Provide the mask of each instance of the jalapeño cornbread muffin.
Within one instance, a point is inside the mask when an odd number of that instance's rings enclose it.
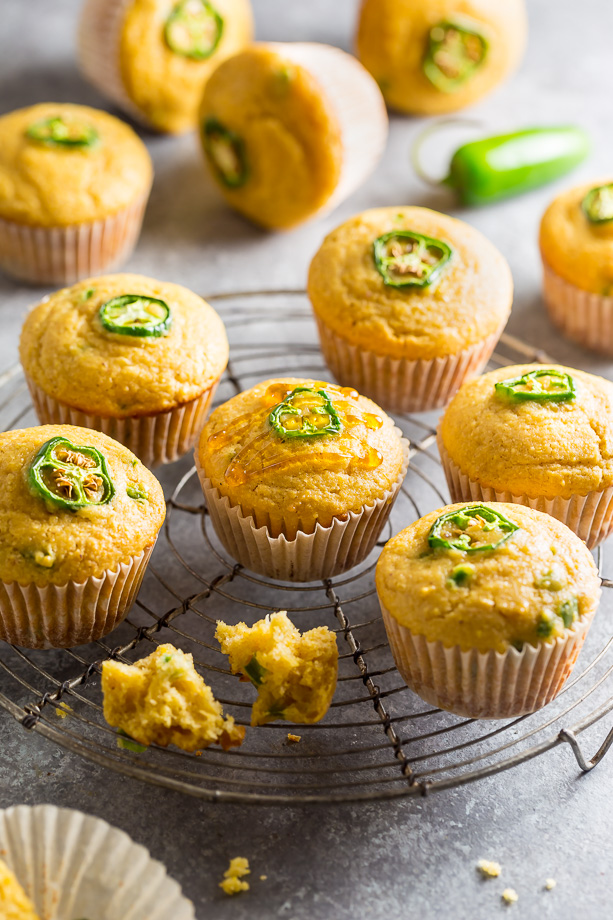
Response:
[[[426,115],[435,115],[458,110],[474,103],[494,89],[518,66],[526,43],[527,24],[524,0],[422,0],[363,0],[356,39],[357,56],[377,81],[389,105],[403,112]]]
[[[392,421],[379,407],[353,390],[310,379],[281,378],[265,381],[231,399],[211,413],[194,454],[211,519],[222,545],[243,565],[257,572],[287,581],[310,581],[338,574],[361,562],[372,549],[386,521],[406,473],[408,462],[408,444]]]
[[[147,657],[130,664],[114,660],[103,661],[101,685],[104,698],[104,717],[108,724],[119,729],[136,741],[145,745],[156,744],[165,747],[171,744],[190,752],[206,748],[212,744],[220,744],[224,750],[243,744],[246,729],[236,725],[232,717],[224,717],[221,704],[216,700],[211,689],[195,669],[192,656],[169,644],[163,644]]]
[[[320,722],[329,709],[337,685],[338,653],[336,635],[325,626],[318,627],[301,634],[283,610],[267,616],[250,627],[241,622],[234,626],[219,622],[215,633],[224,654],[228,655],[232,672],[251,682],[257,691],[257,698],[252,707],[251,724],[256,726],[279,720],[305,724]]]
[[[0,859],[0,917],[4,920],[39,920],[33,905],[16,877],[4,862]]]
[[[165,516],[164,496],[158,482],[130,451],[102,433],[69,425],[52,425],[0,433],[0,479],[3,485],[0,497],[0,640],[32,648],[69,647],[93,641],[107,634],[123,619],[134,599]]]
[[[0,117],[0,268],[8,274],[36,283],[70,283],[111,267],[128,258],[138,238],[153,178],[152,164],[146,147],[129,126],[105,112],[83,106],[63,103],[45,103],[11,112]]]
[[[20,357],[40,422],[71,423],[104,431],[131,449],[147,467],[174,461],[192,447],[204,423],[216,387],[228,361],[228,344],[223,323],[215,311],[201,298],[184,287],[136,275],[120,274],[89,279],[45,298],[26,318],[20,341]]]
[[[534,364],[499,368],[465,385],[451,402],[441,421],[438,434],[439,447],[452,499],[517,502],[551,514],[571,528],[590,547],[597,546],[613,529],[613,384],[602,378],[565,367]]]
[[[86,0],[81,16],[79,35],[79,56],[82,71],[104,95],[111,98],[129,114],[161,132],[180,133],[196,127],[199,107],[206,82],[219,63],[248,44],[253,37],[253,18],[250,0],[116,0]]]
[[[478,718],[509,718],[537,710],[555,698],[572,669],[594,616],[600,594],[600,579],[594,561],[584,544],[564,525],[548,515],[523,506],[504,503],[451,504],[422,518],[386,543],[376,568],[376,584],[385,625],[396,664],[407,685],[428,702],[457,714]]]
[[[542,219],[540,230],[540,246],[544,272],[544,297],[550,317],[565,335],[582,345],[613,356],[613,182],[602,180],[570,189],[557,197],[549,206]]]
[[[253,221],[269,229],[288,229],[338,204],[365,180],[379,160],[386,142],[388,122],[383,99],[373,79],[355,59],[337,48],[315,43],[257,44],[225,61],[207,82],[200,113],[201,140],[210,171],[229,204]]]
[[[420,206],[371,209],[353,217],[330,233],[312,260],[308,280],[308,291],[319,329],[321,345],[327,364],[339,383],[356,388],[391,412],[421,411],[444,405],[464,381],[482,371],[507,321],[512,302],[513,284],[508,264],[492,244],[470,225]]]

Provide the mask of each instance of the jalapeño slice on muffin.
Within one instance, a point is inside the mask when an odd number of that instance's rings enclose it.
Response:
[[[172,317],[170,308],[166,302],[160,299],[138,294],[126,294],[111,299],[102,305],[99,312],[100,323],[107,332],[124,335],[140,337],[159,337],[168,333],[172,322]]]
[[[423,288],[432,284],[440,275],[449,262],[453,251],[447,243],[409,230],[398,230],[383,234],[374,241],[373,250],[375,264],[386,285],[399,288],[414,286]]]
[[[97,449],[91,446],[75,445],[65,437],[55,437],[44,443],[31,463],[27,475],[28,486],[33,494],[39,496],[50,510],[67,510],[73,512],[86,507],[107,504],[115,494],[115,490],[104,455]]]
[[[234,132],[229,130],[218,120],[214,118],[206,118],[203,127],[203,133],[204,149],[209,160],[221,182],[230,188],[237,188],[243,185],[248,177],[248,171],[244,141]]]
[[[521,528],[502,513],[484,504],[473,504],[443,514],[433,523],[428,536],[428,542],[431,548],[454,549],[469,553],[481,551],[494,551],[507,541],[511,535]]]
[[[76,149],[91,148],[99,142],[99,134],[95,127],[78,118],[71,118],[59,115],[40,119],[31,124],[26,131],[26,137],[48,147],[63,147],[69,149]]]
[[[436,88],[445,93],[455,92],[466,82],[485,61],[488,50],[488,43],[486,37],[476,24],[449,20],[445,20],[438,23],[430,30],[427,50],[423,65],[424,74]]]
[[[223,32],[224,22],[220,14],[208,0],[179,0],[174,6],[166,21],[164,35],[168,47],[176,54],[198,61],[207,59],[214,53],[220,41]]]
[[[613,220],[613,183],[601,185],[590,190],[582,200],[582,208],[589,221],[596,224],[607,223]]]
[[[341,420],[330,398],[324,389],[316,389],[312,387],[299,386],[293,389],[291,393],[270,413],[269,420],[271,425],[276,434],[283,438],[302,438],[321,435],[332,435],[340,433],[343,427]]]
[[[544,368],[528,372],[518,377],[506,379],[495,383],[495,390],[498,395],[513,401],[524,401],[555,402],[572,400],[576,397],[574,382],[571,375],[557,370]]]

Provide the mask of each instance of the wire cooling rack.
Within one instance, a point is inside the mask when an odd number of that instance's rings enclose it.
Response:
[[[434,413],[396,418],[413,445],[409,472],[379,546],[361,566],[328,582],[298,586],[279,583],[251,574],[228,557],[213,532],[190,456],[158,472],[167,496],[167,517],[139,596],[126,621],[102,641],[70,650],[31,651],[0,643],[0,703],[22,726],[87,759],[119,773],[209,800],[252,803],[337,802],[415,796],[468,783],[513,767],[565,743],[571,746],[582,771],[595,767],[613,743],[613,728],[592,759],[585,758],[577,737],[613,710],[613,641],[609,634],[607,603],[602,604],[575,671],[556,700],[538,713],[498,723],[460,718],[428,706],[407,688],[393,665],[374,589],[374,569],[380,548],[391,535],[449,500],[436,448]],[[198,668],[228,713],[248,727],[254,688],[232,676],[214,638],[216,620],[254,622],[269,612],[285,608],[301,630],[324,624],[337,632],[340,654],[338,688],[325,720],[309,726],[279,722],[248,730],[243,747],[226,752],[213,746],[195,755],[153,746],[143,751],[131,750],[102,717],[100,675],[102,661],[111,657],[128,662],[150,654],[157,643],[170,642],[193,654]],[[211,296],[228,329],[232,357],[217,394],[217,404],[268,377],[283,375],[327,377],[304,291],[270,291]],[[0,424],[4,430],[37,424],[19,365],[0,375]],[[545,354],[504,334],[490,365],[549,360]],[[288,740],[288,732],[301,735],[299,744]],[[603,551],[597,555],[602,572]]]

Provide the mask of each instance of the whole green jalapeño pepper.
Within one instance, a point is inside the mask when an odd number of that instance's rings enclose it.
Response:
[[[224,21],[220,14],[208,0],[179,0],[174,6],[166,21],[164,34],[167,45],[174,53],[193,60],[200,61],[209,58],[215,51],[223,34]]]
[[[159,337],[165,335],[169,332],[172,322],[171,309],[165,301],[144,295],[134,294],[127,294],[113,298],[102,305],[99,311],[99,319],[104,329],[111,333],[135,337]]]
[[[476,23],[460,20],[444,20],[432,27],[429,34],[427,51],[423,63],[424,74],[437,89],[445,93],[454,93],[484,64],[488,51],[488,41]]]
[[[206,155],[220,181],[229,188],[239,188],[248,180],[248,170],[244,142],[237,134],[227,129],[221,122],[214,118],[207,118],[202,126],[203,144]]]
[[[376,239],[373,244],[373,254],[376,267],[386,285],[397,288],[430,286],[440,275],[450,261],[453,251],[447,243],[409,230],[399,230],[386,233]]]
[[[64,437],[55,437],[43,444],[31,462],[27,471],[27,483],[32,494],[42,499],[49,511],[64,510],[75,512],[82,508],[107,504],[114,496],[115,490],[104,455],[94,447],[88,446],[76,445]]]
[[[591,189],[584,198],[582,202],[582,208],[588,220],[592,223],[598,224],[607,223],[613,220],[613,183],[608,184]]]
[[[430,548],[455,549],[470,553],[482,551],[494,551],[507,541],[511,535],[521,528],[506,517],[503,513],[483,504],[472,504],[439,516],[431,527],[428,538]]]
[[[39,120],[30,125],[26,131],[26,137],[45,146],[70,149],[81,149],[94,147],[99,142],[99,134],[94,127],[77,119],[66,119],[59,115]]]
[[[573,400],[576,395],[573,378],[569,374],[552,369],[543,368],[529,372],[521,376],[504,380],[495,384],[496,394],[512,401],[525,401],[556,402]]]
[[[328,395],[325,390],[310,387],[298,386],[283,401],[274,408],[269,417],[269,421],[276,434],[282,438],[301,438],[326,435],[334,435],[340,433],[343,427],[341,420]]]

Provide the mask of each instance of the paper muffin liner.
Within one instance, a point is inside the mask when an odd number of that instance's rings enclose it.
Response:
[[[362,562],[372,550],[387,520],[406,474],[409,462],[409,442],[402,437],[403,461],[401,471],[394,485],[372,504],[364,506],[358,513],[350,511],[345,515],[334,518],[332,524],[326,528],[317,523],[313,533],[298,532],[295,539],[289,540],[283,535],[272,537],[266,524],[256,528],[253,516],[244,515],[239,505],[233,505],[227,496],[223,496],[206,475],[199,461],[197,448],[195,459],[197,472],[204,492],[208,512],[217,535],[228,553],[247,569],[276,580],[292,582],[307,582],[326,579],[339,575]]]
[[[564,636],[536,647],[526,644],[520,652],[511,646],[505,654],[494,651],[480,652],[475,649],[463,651],[459,645],[447,648],[440,641],[430,642],[399,623],[381,603],[382,615],[396,666],[407,686],[428,703],[461,716],[484,719],[503,719],[517,717],[540,709],[556,697],[572,670],[590,627],[594,614],[583,618]]]
[[[27,225],[0,218],[0,269],[7,274],[30,283],[70,285],[84,278],[95,276],[117,267],[129,258],[139,237],[145,210],[149,195],[149,190],[129,206],[114,214],[98,220],[67,226],[48,227]]]
[[[28,385],[37,416],[41,424],[66,424],[98,430],[108,435],[128,448],[149,468],[176,461],[192,448],[203,427],[218,384],[218,380],[195,399],[166,411],[153,414],[125,418],[109,417],[86,413],[61,402],[50,396],[26,375]]]
[[[353,387],[388,411],[395,413],[411,413],[431,410],[444,406],[464,383],[476,376],[482,371],[491,356],[504,328],[504,323],[494,334],[456,354],[427,360],[423,359],[413,360],[380,355],[350,343],[333,331],[319,316],[315,314],[322,351],[327,365],[338,382],[343,386]]]
[[[461,471],[460,467],[450,457],[438,433],[438,446],[450,493],[452,503],[465,501],[517,503],[548,514],[566,525],[592,549],[604,540],[613,530],[613,487],[591,492],[586,495],[575,495],[568,499],[558,497],[551,499],[542,497],[534,498],[524,494],[515,494],[509,491],[498,491],[491,487],[484,486]]]
[[[118,564],[116,569],[108,569],[99,577],[90,576],[83,582],[70,581],[63,585],[50,584],[42,587],[32,583],[26,585],[0,582],[0,639],[12,644],[29,648],[67,648],[86,644],[98,640],[112,631],[126,616],[138,591],[156,541],[126,562]]]
[[[613,296],[604,296],[583,290],[567,282],[544,262],[543,290],[546,306],[552,322],[570,339],[587,348],[609,355],[613,355]]]
[[[194,905],[183,896],[179,885],[167,875],[165,867],[151,856],[144,847],[133,842],[128,835],[100,819],[72,810],[46,805],[31,807],[19,805],[0,812],[0,856],[14,873],[32,901],[41,920],[75,920],[82,917],[98,920],[195,920]]]

